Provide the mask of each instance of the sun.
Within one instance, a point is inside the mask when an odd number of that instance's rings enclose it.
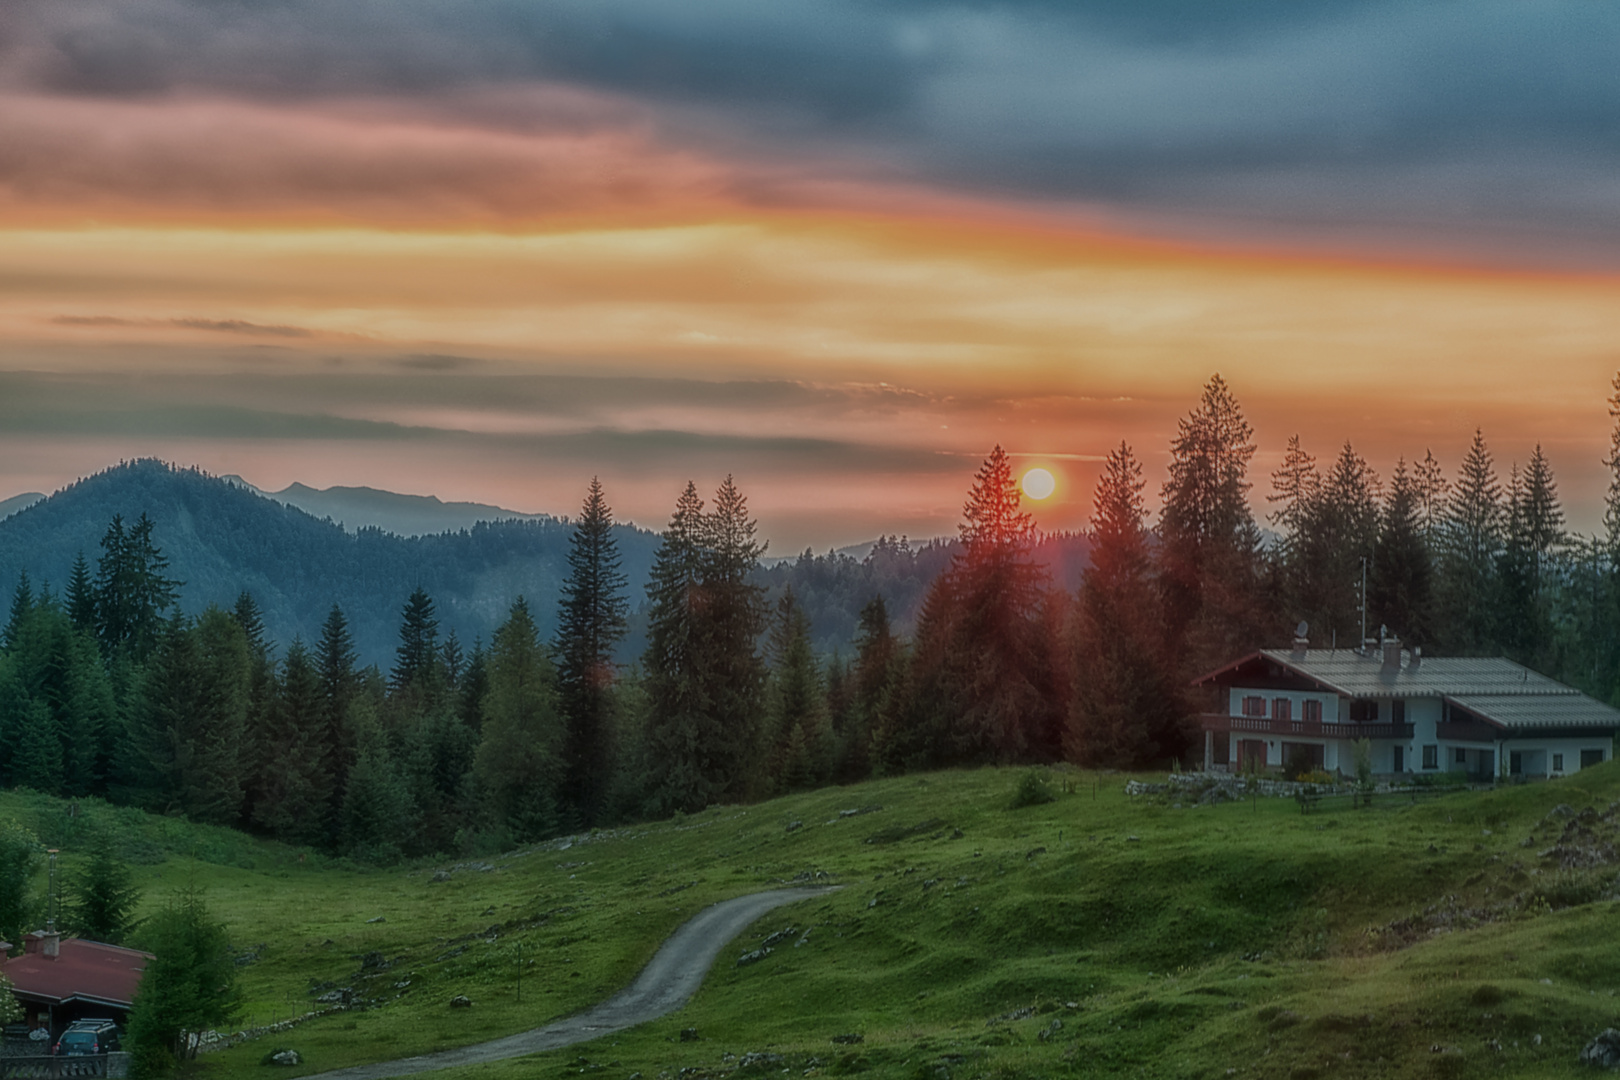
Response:
[[[1023,475],[1021,483],[1024,494],[1034,500],[1043,500],[1053,494],[1056,485],[1054,476],[1048,470],[1041,468],[1031,468]]]

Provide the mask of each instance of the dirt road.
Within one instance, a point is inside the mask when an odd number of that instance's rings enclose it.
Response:
[[[483,1063],[540,1052],[594,1039],[665,1015],[681,1007],[695,993],[720,950],[756,920],[777,907],[826,894],[836,887],[800,887],[751,894],[709,906],[675,931],[630,986],[611,999],[587,1011],[526,1032],[452,1050],[314,1074],[302,1080],[381,1080],[455,1066]]]

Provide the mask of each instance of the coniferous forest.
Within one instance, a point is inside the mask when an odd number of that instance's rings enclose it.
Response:
[[[1216,375],[1176,429],[1156,521],[1150,521],[1142,465],[1125,443],[1106,458],[1085,538],[1043,538],[1024,508],[1008,454],[995,447],[971,481],[956,542],[922,546],[884,537],[864,559],[806,554],[767,570],[745,494],[728,478],[708,497],[691,483],[680,494],[635,596],[607,491],[593,480],[569,529],[565,573],[556,597],[507,597],[497,629],[469,646],[444,628],[433,595],[418,585],[400,610],[391,662],[362,664],[348,614],[334,599],[311,639],[273,640],[252,590],[188,616],[155,519],[113,515],[92,555],[79,554],[60,590],[18,576],[0,641],[0,783],[187,816],[367,860],[500,849],[564,832],[930,767],[1071,761],[1095,767],[1163,767],[1192,749],[1193,677],[1258,647],[1283,642],[1305,620],[1313,646],[1355,646],[1365,620],[1434,655],[1506,655],[1610,702],[1620,701],[1620,424],[1607,462],[1613,471],[1604,534],[1588,538],[1567,532],[1551,467],[1541,450],[1502,469],[1481,432],[1452,469],[1421,449],[1380,478],[1351,443],[1319,457],[1296,436],[1270,478],[1250,475],[1256,443],[1234,392]],[[814,623],[854,609],[829,650]],[[1609,412],[1620,422],[1620,376]]]

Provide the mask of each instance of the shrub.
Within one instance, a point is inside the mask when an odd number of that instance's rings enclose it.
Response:
[[[1053,802],[1056,796],[1040,772],[1032,770],[1023,774],[1015,791],[1009,809],[1017,809],[1028,806]]]

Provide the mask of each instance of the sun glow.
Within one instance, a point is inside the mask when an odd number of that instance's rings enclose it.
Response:
[[[1054,493],[1056,485],[1055,479],[1049,470],[1041,468],[1032,468],[1024,474],[1021,482],[1023,490],[1026,496],[1034,500],[1044,500]]]

